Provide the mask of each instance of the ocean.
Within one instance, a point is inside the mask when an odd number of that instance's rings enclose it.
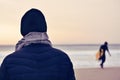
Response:
[[[52,46],[63,51],[69,56],[73,64],[73,66],[75,69],[82,68],[99,68],[100,61],[96,60],[96,57],[95,56],[97,52],[99,49],[100,45],[98,44],[82,44],[76,45],[72,44],[74,45],[54,45]],[[118,44],[111,44],[110,46],[109,44],[109,49],[112,56],[109,56],[107,52],[106,53],[106,61],[104,65],[106,67],[120,67],[120,45]],[[14,52],[15,48],[14,47],[16,46],[10,45],[0,45],[0,65],[5,57],[6,56],[11,53]]]

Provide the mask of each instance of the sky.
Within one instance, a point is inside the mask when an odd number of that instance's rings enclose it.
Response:
[[[32,8],[36,8],[42,11],[45,16],[47,23],[47,32],[49,36],[49,38],[53,44],[100,44],[105,42],[103,41],[108,41],[109,44],[120,44],[120,0],[0,0],[0,45],[7,44],[5,45],[11,44],[15,45],[22,37],[20,33],[20,25],[21,19],[25,12]]]

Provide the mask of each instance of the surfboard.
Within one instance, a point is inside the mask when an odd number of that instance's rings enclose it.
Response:
[[[96,60],[99,60],[100,56],[100,52],[99,50],[96,54]]]
[[[101,54],[99,50],[96,54],[96,60],[100,60],[99,59],[103,54],[103,50],[102,50]]]

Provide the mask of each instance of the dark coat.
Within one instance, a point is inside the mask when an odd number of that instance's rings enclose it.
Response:
[[[51,45],[39,44],[32,44],[30,45],[25,47],[20,50],[13,53],[7,56],[4,60],[0,68],[0,80],[75,80],[75,78],[72,64],[68,56],[63,52],[50,46]]]

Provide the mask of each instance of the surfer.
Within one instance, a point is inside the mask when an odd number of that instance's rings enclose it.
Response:
[[[108,47],[108,42],[104,42],[104,44],[100,46],[99,52],[100,51],[100,54],[101,56],[100,56],[99,60],[101,60],[100,67],[103,69],[104,68],[104,65],[103,65],[105,63],[106,57],[105,53],[107,51],[111,57],[111,55]],[[101,54],[102,54],[102,55]]]

